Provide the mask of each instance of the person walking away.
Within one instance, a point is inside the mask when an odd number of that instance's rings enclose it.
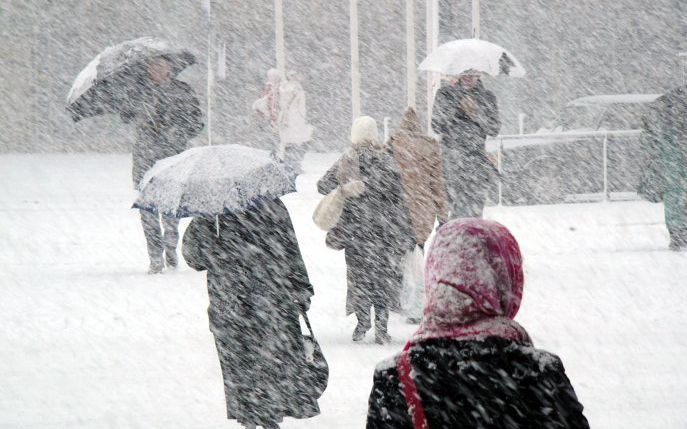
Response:
[[[505,227],[496,222],[473,218],[451,220],[440,228],[428,252],[426,271],[428,295],[423,322],[400,354],[379,364],[376,369],[368,406],[367,429],[512,428],[549,428],[588,429],[589,425],[560,359],[551,353],[535,348],[526,330],[513,319],[520,306],[524,283],[521,254],[516,240]]]
[[[498,135],[500,124],[496,98],[493,93],[485,88],[482,82],[480,72],[469,70],[456,77],[451,77],[449,85],[443,86],[437,93],[433,109],[432,122],[432,129],[441,136],[441,152],[444,178],[449,205],[450,218],[473,217],[482,217],[485,195],[497,182],[497,173],[496,168],[486,155],[485,146],[485,137]]]
[[[253,110],[256,111],[261,118],[265,129],[264,134],[267,140],[268,150],[272,150],[276,153],[280,148],[280,144],[278,141],[280,108],[280,83],[282,79],[281,73],[276,69],[269,69],[267,72],[267,79],[259,99],[254,102],[252,106]]]
[[[670,239],[669,249],[676,251],[687,249],[687,87],[683,86],[670,91],[654,101],[643,121],[642,144],[641,155],[644,161],[644,167],[641,171],[638,193],[651,202],[664,202],[664,216]]]
[[[120,114],[123,121],[129,123],[135,123],[137,136],[132,148],[132,172],[134,187],[137,188],[144,175],[158,160],[175,155],[185,150],[189,140],[198,135],[203,129],[202,115],[197,97],[189,85],[172,77],[173,65],[169,60],[162,56],[150,59],[139,79],[135,90],[130,93],[128,102]],[[149,274],[161,273],[165,262],[169,268],[175,268],[178,263],[176,249],[178,242],[178,218],[140,210],[140,215],[150,260]]]
[[[293,168],[296,172],[300,173],[301,167],[301,163],[305,153],[304,144],[312,139],[313,127],[306,122],[306,94],[299,80],[298,74],[294,71],[290,71],[287,75],[288,79],[283,82],[279,88],[280,102],[279,122],[280,148],[278,155],[283,158],[287,165]]]
[[[339,250],[344,249],[347,268],[347,289],[346,314],[355,313],[358,322],[352,336],[353,341],[361,341],[371,326],[371,310],[374,306],[375,320],[375,342],[382,344],[389,342],[388,326],[389,310],[400,310],[399,297],[401,284],[400,263],[402,256],[414,246],[415,240],[405,200],[398,166],[386,146],[379,142],[377,125],[374,119],[367,115],[354,120],[351,131],[352,146],[317,183],[320,194],[327,194],[340,185],[347,196],[339,222],[327,235],[327,246]],[[363,186],[354,191],[347,191],[348,185],[357,181],[362,182]]]
[[[394,157],[400,168],[405,198],[407,202],[411,221],[415,235],[416,245],[422,250],[434,227],[436,219],[440,225],[448,221],[447,200],[442,172],[440,149],[438,142],[424,132],[420,119],[413,107],[408,107],[401,118],[398,131],[391,137],[389,143]],[[408,317],[408,323],[418,323],[422,315],[424,290],[422,283],[408,285],[404,278],[404,289],[410,287],[407,304],[404,308]],[[408,253],[404,259],[406,263],[412,263],[413,253]]]
[[[277,428],[284,417],[307,418],[319,414],[317,399],[307,394],[302,372],[306,357],[298,316],[308,309],[313,291],[302,257],[289,214],[281,200],[276,199],[258,205],[242,213],[221,215],[217,217],[194,218],[184,234],[182,252],[188,266],[199,271],[206,270],[209,301],[208,315],[211,331],[214,337],[223,376],[228,419],[235,419],[247,428]]]

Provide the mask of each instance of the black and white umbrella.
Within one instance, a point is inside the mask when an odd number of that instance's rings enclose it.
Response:
[[[147,172],[139,185],[140,194],[132,207],[177,217],[202,216],[211,216],[244,211],[265,201],[269,201],[295,191],[295,183],[296,173],[282,161],[268,151],[240,145],[218,145],[192,148],[174,156],[160,160]]]
[[[145,65],[148,60],[158,57],[162,57],[169,61],[172,66],[172,75],[174,76],[196,62],[195,56],[186,50],[175,47],[165,40],[149,37],[145,37],[125,42],[107,48],[95,57],[79,74],[75,80],[67,97],[66,108],[75,122],[82,119],[108,113],[118,113],[122,104],[126,103],[130,94],[138,90],[146,78],[145,73]]]

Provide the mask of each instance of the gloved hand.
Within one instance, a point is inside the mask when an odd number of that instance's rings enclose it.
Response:
[[[311,302],[310,301],[310,297],[302,297],[300,298],[299,298],[294,301],[299,308],[300,311],[304,313],[308,311],[310,307]]]

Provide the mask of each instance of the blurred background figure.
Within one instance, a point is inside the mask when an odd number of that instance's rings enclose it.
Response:
[[[288,79],[282,82],[279,88],[280,104],[280,109],[278,117],[280,144],[278,155],[283,158],[285,162],[297,172],[300,173],[300,166],[305,153],[304,144],[312,139],[313,127],[306,122],[306,94],[301,84],[298,73],[294,71],[287,72]]]
[[[644,165],[641,171],[638,193],[646,199],[653,202],[664,202],[665,223],[670,237],[669,249],[676,251],[687,249],[687,88],[682,86],[669,92],[652,102],[650,110],[643,120],[642,145],[641,155]]]
[[[186,83],[172,77],[174,66],[166,57],[162,56],[149,59],[146,69],[137,80],[138,85],[130,91],[127,101],[120,114],[123,121],[136,124],[137,137],[132,146],[133,182],[136,189],[145,174],[158,160],[181,153],[186,149],[188,141],[199,134],[203,128],[202,115],[198,100],[192,88]],[[176,250],[178,242],[178,219],[172,216],[161,215],[144,210],[140,210],[142,224],[150,260],[149,274],[161,273],[166,263],[172,269],[178,265]]]
[[[439,229],[428,253],[426,272],[428,296],[422,324],[410,339],[403,352],[377,366],[369,402],[367,428],[503,428],[548,427],[588,429],[589,425],[560,360],[557,356],[535,348],[526,330],[513,319],[520,306],[524,283],[521,255],[517,241],[506,228],[497,222],[478,219],[459,219],[450,221]]]
[[[347,195],[339,223],[327,233],[327,246],[338,250],[345,249],[348,287],[347,291],[346,314],[356,313],[358,323],[352,335],[353,341],[361,341],[371,326],[371,308],[375,313],[375,343],[384,344],[391,340],[387,328],[390,310],[398,311],[400,307],[399,297],[401,286],[401,262],[403,255],[414,247],[415,240],[405,200],[398,166],[385,145],[379,141],[376,121],[367,115],[354,120],[351,130],[352,146],[318,182],[318,192],[326,195],[338,186],[343,186],[353,181],[360,181],[364,184],[362,191]]]
[[[262,123],[263,135],[266,145],[265,149],[272,150],[276,152],[279,150],[279,142],[277,137],[279,132],[280,100],[280,96],[279,91],[282,78],[281,73],[276,69],[269,69],[267,72],[267,80],[259,98],[252,105],[252,109],[261,117]]]
[[[436,96],[432,114],[432,129],[441,136],[441,152],[446,190],[448,199],[450,219],[482,216],[486,193],[497,183],[497,170],[485,153],[485,140],[487,136],[496,136],[501,128],[496,98],[494,94],[485,88],[482,82],[480,72],[470,70],[462,73],[457,77],[451,76],[448,84],[439,89]]]
[[[409,323],[419,323],[422,316],[424,289],[422,279],[424,263],[423,251],[425,243],[431,234],[437,219],[440,225],[448,220],[447,200],[443,178],[439,143],[427,135],[423,129],[420,118],[412,107],[408,107],[401,118],[398,130],[390,139],[389,144],[393,155],[400,168],[404,192],[417,245],[415,250],[404,255],[404,273],[417,272],[416,276],[404,275],[403,284],[402,304]]]

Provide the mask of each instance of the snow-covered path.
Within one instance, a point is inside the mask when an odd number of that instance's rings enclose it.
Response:
[[[132,190],[128,155],[47,154],[0,156],[0,414],[0,428],[235,428],[236,424],[225,420],[221,376],[212,337],[207,328],[205,276],[184,266],[157,276],[147,276],[147,256],[137,211],[129,209],[136,192]],[[662,205],[638,202],[487,209],[486,216],[506,224],[521,243],[526,263],[526,292],[518,319],[530,332],[538,346],[560,355],[593,428],[681,429],[687,427],[687,372],[682,361],[687,355],[687,306],[683,284],[687,276],[687,254],[667,251],[667,233],[662,223]],[[308,154],[297,192],[283,198],[290,211],[315,290],[310,316],[331,368],[330,386],[321,399],[322,415],[306,421],[286,420],[283,428],[363,428],[374,363],[398,351],[414,328],[393,315],[389,328],[394,340],[389,346],[376,346],[369,337],[362,345],[349,341],[356,320],[344,317],[345,273],[343,255],[325,248],[323,235],[309,219],[318,199],[313,183],[335,158],[333,154]]]

